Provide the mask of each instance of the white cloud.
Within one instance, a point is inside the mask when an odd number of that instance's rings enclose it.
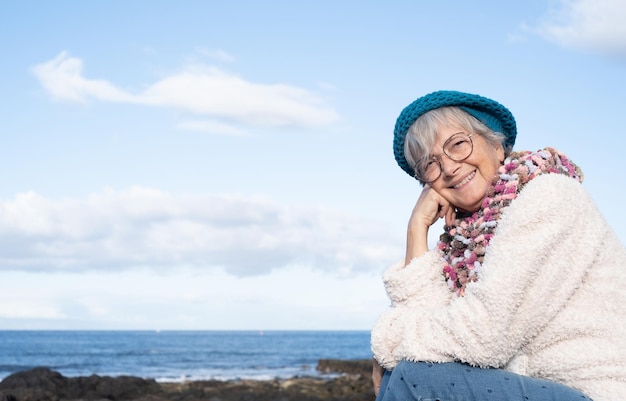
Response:
[[[167,272],[138,269],[121,271],[57,272],[52,273],[32,272],[1,272],[2,282],[5,288],[0,294],[0,326],[9,329],[109,329],[246,330],[295,329],[299,330],[340,329],[368,329],[388,303],[379,272],[339,277],[332,272],[294,266],[259,276],[234,277],[221,270],[200,270],[178,268]]]
[[[68,271],[126,269],[145,267],[160,271],[178,267],[209,269],[220,267],[232,274],[240,276],[264,274],[274,269],[298,265],[344,274],[360,271],[378,271],[400,254],[401,239],[389,234],[386,227],[339,211],[320,208],[302,208],[280,205],[267,197],[239,195],[175,195],[149,188],[136,187],[125,191],[106,190],[83,199],[47,199],[33,192],[18,194],[12,199],[0,200],[0,269],[30,271]]]
[[[626,2],[622,0],[559,0],[559,7],[547,15],[543,22],[538,26],[531,29],[545,38],[563,46],[612,55],[626,56]]]
[[[52,306],[46,303],[26,300],[21,300],[19,301],[12,301],[0,302],[0,319],[25,319],[29,318],[46,319],[62,319],[66,317],[56,306]]]
[[[317,96],[308,90],[285,84],[270,84],[254,83],[216,67],[199,65],[188,66],[179,73],[166,77],[150,85],[141,93],[131,93],[119,88],[105,80],[88,79],[83,76],[83,60],[72,57],[65,51],[53,59],[33,67],[33,72],[45,89],[56,99],[75,102],[86,102],[90,99],[113,102],[130,103],[172,108],[198,115],[204,115],[227,120],[233,123],[270,126],[299,126],[303,127],[330,124],[338,119],[336,112],[329,107]],[[227,56],[224,52],[219,52],[222,58]]]
[[[71,58],[66,52],[62,52],[55,58],[47,62],[38,65],[33,68],[33,72],[47,91],[57,99],[78,102],[85,102],[89,96],[102,100],[117,102],[132,102],[135,97],[117,88],[111,84],[103,80],[88,80],[82,76],[83,64],[82,60],[75,58]]]

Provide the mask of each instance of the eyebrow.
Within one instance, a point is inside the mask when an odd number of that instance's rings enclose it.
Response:
[[[443,143],[442,145],[442,149],[443,149],[443,145],[445,145],[450,139],[456,135],[460,134],[464,134],[469,135],[466,131],[460,131],[455,133],[454,133],[449,136]],[[429,150],[428,154],[430,159],[430,157],[434,154]]]

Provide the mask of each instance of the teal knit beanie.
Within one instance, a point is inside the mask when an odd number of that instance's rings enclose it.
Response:
[[[419,117],[427,112],[441,107],[452,106],[459,107],[480,121],[493,131],[503,133],[506,137],[504,147],[511,149],[514,144],[517,133],[515,120],[512,114],[507,108],[495,101],[478,95],[454,91],[437,91],[419,98],[404,108],[397,119],[394,131],[394,141],[393,145],[395,158],[399,166],[410,175],[414,176],[413,168],[406,161],[404,150],[405,139],[409,128]]]

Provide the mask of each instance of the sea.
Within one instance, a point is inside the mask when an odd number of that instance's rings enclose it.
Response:
[[[115,377],[124,375],[155,379],[160,382],[181,382],[193,380],[280,379],[296,377],[318,377],[323,375],[315,369],[319,359],[339,359],[350,360],[371,358],[369,331],[0,331],[0,380],[13,373],[39,367],[47,367],[67,377],[88,376],[94,375]]]

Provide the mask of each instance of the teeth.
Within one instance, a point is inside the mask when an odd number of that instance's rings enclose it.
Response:
[[[454,188],[458,188],[468,182],[475,176],[476,172],[475,171],[472,173],[459,183],[454,186]]]

